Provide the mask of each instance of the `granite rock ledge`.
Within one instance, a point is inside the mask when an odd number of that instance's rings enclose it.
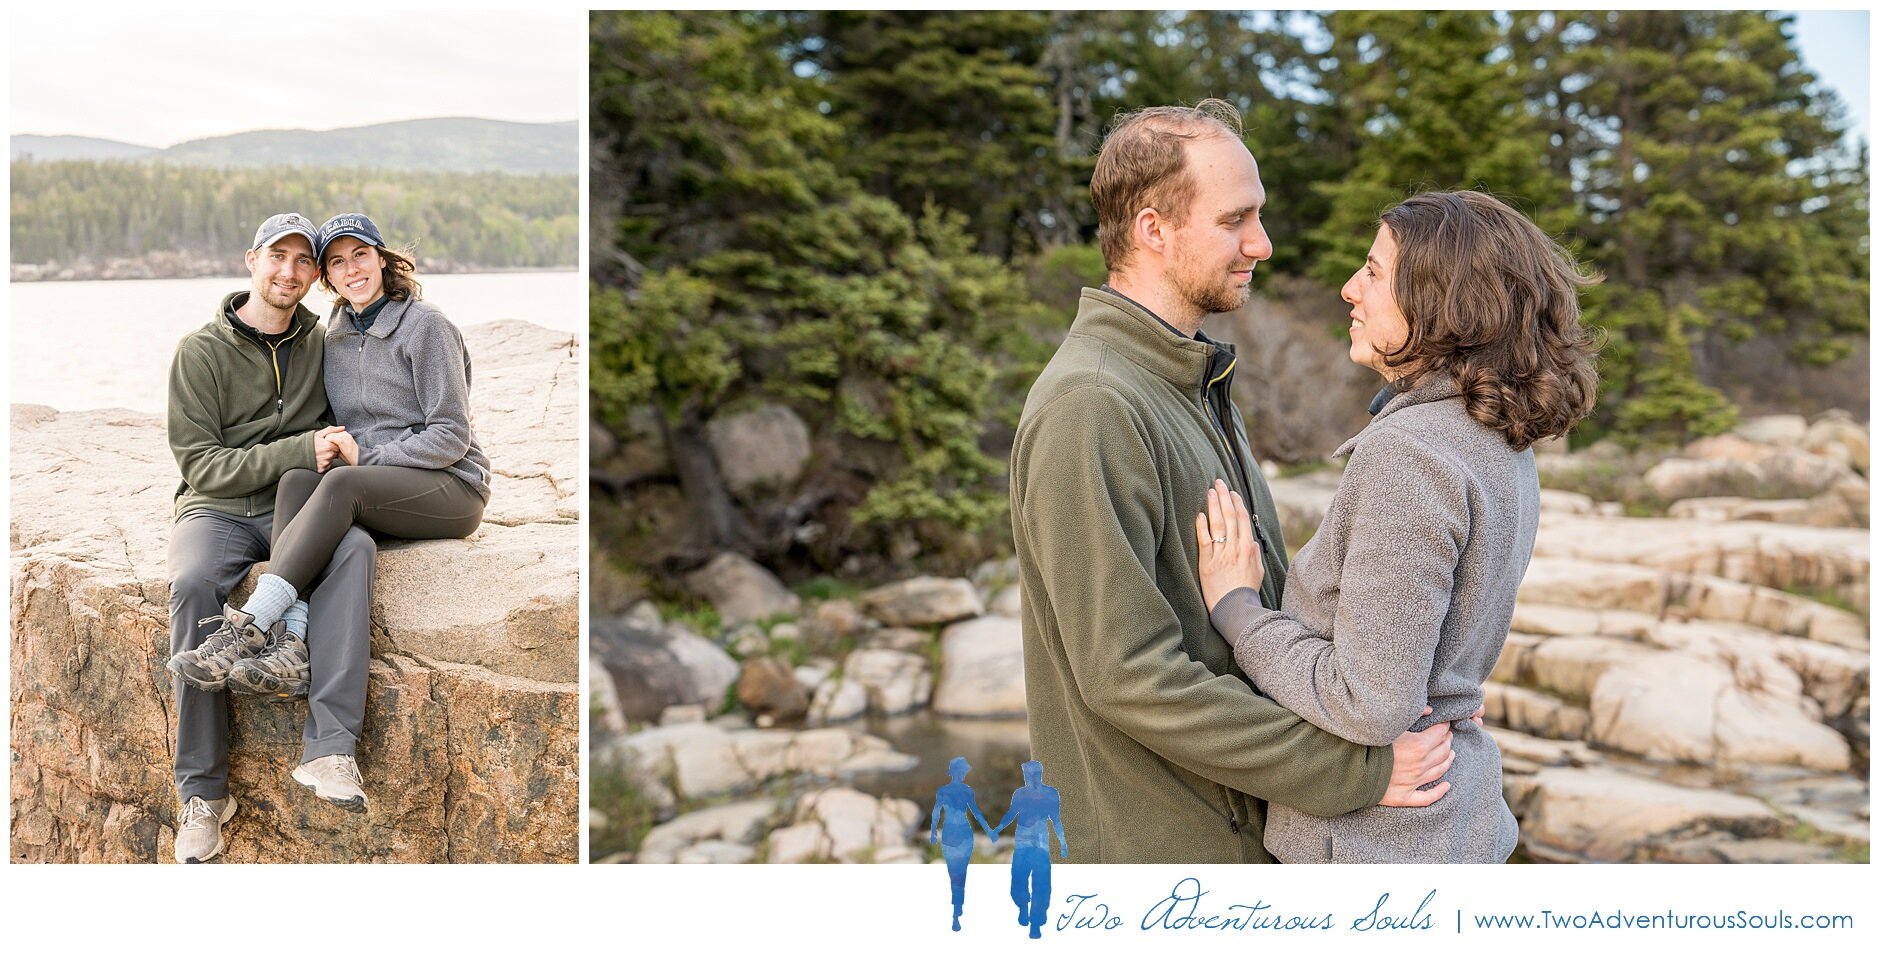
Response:
[[[244,808],[228,828],[225,861],[572,862],[578,858],[579,718],[578,664],[580,356],[575,337],[520,321],[497,321],[463,330],[476,368],[473,404],[479,435],[496,468],[492,500],[481,529],[467,541],[388,542],[381,546],[372,610],[373,658],[359,759],[372,805],[364,817],[333,808],[290,780],[307,705],[232,698],[231,786]],[[176,475],[161,416],[118,410],[70,412],[16,403],[11,410],[11,858],[16,861],[168,861],[177,812],[172,781],[173,714],[168,674],[167,548]]]

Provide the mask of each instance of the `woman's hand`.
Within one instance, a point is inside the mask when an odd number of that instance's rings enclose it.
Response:
[[[314,432],[314,443],[316,462],[315,469],[317,473],[325,473],[339,454],[338,446],[331,438],[338,433],[344,433],[345,428],[340,426],[329,426]]]
[[[1241,586],[1259,590],[1264,578],[1264,566],[1259,543],[1252,530],[1250,514],[1243,499],[1218,478],[1208,492],[1207,510],[1197,514],[1196,527],[1200,553],[1199,559],[1200,581],[1205,602],[1210,611],[1229,593]]]
[[[358,447],[356,441],[350,433],[341,430],[331,434],[329,438],[337,449],[341,458],[346,465],[353,466],[358,466]]]

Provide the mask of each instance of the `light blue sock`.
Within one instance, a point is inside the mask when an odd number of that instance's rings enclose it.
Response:
[[[283,617],[286,629],[296,635],[304,644],[307,636],[309,607],[307,602],[297,599],[286,611]]]
[[[254,625],[265,631],[282,618],[283,614],[296,600],[297,594],[293,586],[281,577],[271,574],[263,574],[257,582],[253,593],[241,611],[255,615]]]

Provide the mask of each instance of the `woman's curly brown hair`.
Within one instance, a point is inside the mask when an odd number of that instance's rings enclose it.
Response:
[[[1502,433],[1516,450],[1564,433],[1593,410],[1597,387],[1594,342],[1581,323],[1577,289],[1600,282],[1599,276],[1582,271],[1565,249],[1514,208],[1482,192],[1420,193],[1384,213],[1380,221],[1392,231],[1398,250],[1391,290],[1409,328],[1403,347],[1383,355],[1384,364],[1400,372],[1395,385],[1406,390],[1431,373],[1446,372],[1456,380],[1472,418]]]

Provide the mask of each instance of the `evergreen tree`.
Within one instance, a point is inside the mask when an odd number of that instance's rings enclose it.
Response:
[[[592,70],[595,211],[618,214],[608,229],[619,255],[593,302],[595,405],[617,425],[640,403],[655,405],[665,444],[705,545],[765,553],[785,544],[797,525],[737,507],[706,444],[704,425],[721,412],[758,399],[784,401],[806,416],[818,441],[835,445],[823,479],[858,486],[858,497],[832,489],[835,511],[818,512],[841,529],[812,554],[837,559],[853,548],[886,548],[886,542],[979,532],[1003,518],[1002,466],[978,445],[994,403],[1023,388],[1038,363],[1010,322],[1025,310],[1022,283],[996,259],[976,253],[962,218],[930,205],[917,220],[890,200],[867,192],[831,162],[846,142],[840,127],[820,113],[821,82],[797,75],[781,55],[784,23],[776,18],[695,13],[596,13]],[[803,503],[783,504],[785,521],[809,516]]]
[[[1564,160],[1588,214],[1579,231],[1607,280],[1595,304],[1611,343],[1602,363],[1601,424],[1626,437],[1679,439],[1727,430],[1736,410],[1701,378],[1713,369],[1719,343],[1760,333],[1787,334],[1791,356],[1814,363],[1831,362],[1853,350],[1847,339],[1868,330],[1866,152],[1849,153],[1839,146],[1842,130],[1833,102],[1818,95],[1792,44],[1787,17],[1745,12],[1628,12],[1522,17],[1516,24],[1524,46],[1553,53],[1552,124],[1564,143],[1554,165]]]
[[[1329,66],[1320,80],[1331,97],[1327,113],[1352,144],[1329,156],[1349,159],[1336,178],[1316,184],[1327,200],[1326,219],[1309,234],[1317,250],[1311,268],[1314,277],[1331,286],[1341,285],[1365,260],[1381,213],[1419,190],[1479,189],[1504,199],[1553,232],[1567,230],[1574,222],[1567,181],[1548,167],[1548,132],[1525,110],[1522,66],[1509,57],[1501,26],[1487,11],[1362,11],[1333,13],[1325,21],[1333,43],[1320,62]]]

